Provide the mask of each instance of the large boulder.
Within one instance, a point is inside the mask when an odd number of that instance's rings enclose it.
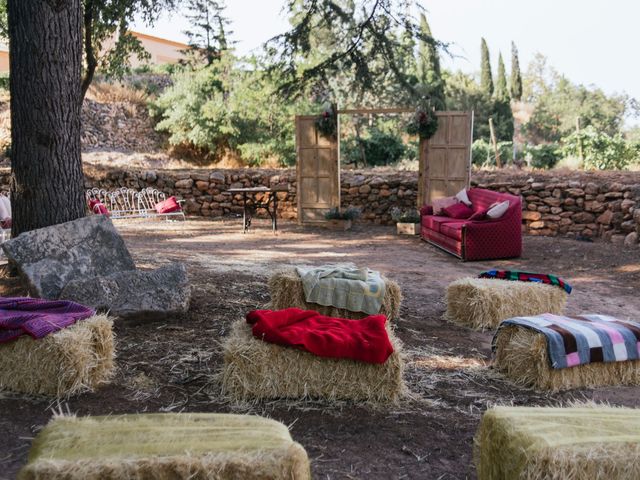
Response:
[[[65,285],[74,279],[109,275],[118,272],[135,270],[135,264],[123,240],[108,217],[101,215],[93,215],[80,219],[23,233],[16,237],[3,243],[2,247],[8,259],[15,264],[26,281],[32,296],[50,299],[57,299]]]
[[[68,283],[62,292],[60,298],[77,302],[94,308],[99,311],[108,311],[111,315],[126,319],[146,320],[151,319],[159,319],[186,312],[189,307],[191,293],[185,266],[179,263],[174,263],[151,271],[125,271],[108,275],[74,280]]]

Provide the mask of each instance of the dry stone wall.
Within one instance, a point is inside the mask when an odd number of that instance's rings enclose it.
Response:
[[[531,235],[597,237],[620,244],[637,245],[640,232],[640,183],[626,183],[622,181],[610,181],[608,176],[593,175],[586,179],[563,181],[557,178],[518,178],[498,181],[481,172],[475,172],[471,183],[480,187],[522,196],[523,202],[523,231]],[[278,193],[280,218],[292,220],[296,218],[296,196],[297,190],[295,170],[244,169],[234,170],[191,171],[161,170],[146,171],[116,170],[87,174],[86,186],[113,189],[121,187],[139,188],[154,187],[185,200],[188,214],[209,217],[216,217],[242,213],[242,195],[227,193],[230,188],[289,185],[290,191]],[[361,223],[392,224],[390,210],[394,207],[409,209],[416,205],[417,197],[417,172],[404,172],[347,171],[342,173],[341,184],[342,207],[355,206],[362,210]],[[6,168],[0,171],[0,190],[8,191],[9,173]],[[637,176],[621,177],[633,182]]]

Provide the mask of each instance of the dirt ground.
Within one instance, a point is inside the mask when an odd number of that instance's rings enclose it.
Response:
[[[173,261],[186,262],[193,286],[192,308],[187,315],[164,322],[137,324],[116,323],[118,372],[113,382],[93,393],[81,395],[59,405],[49,400],[0,393],[0,478],[12,478],[25,462],[31,439],[56,410],[81,415],[138,412],[247,412],[269,416],[290,425],[293,438],[305,447],[311,459],[314,479],[453,479],[476,478],[472,458],[472,439],[483,411],[492,404],[557,405],[573,400],[605,401],[617,405],[640,405],[640,388],[627,387],[581,390],[549,395],[513,386],[489,368],[491,333],[478,333],[443,321],[445,286],[452,280],[493,267],[515,268],[556,273],[569,281],[575,288],[568,305],[569,312],[603,312],[625,318],[640,319],[640,252],[600,243],[527,236],[523,256],[516,260],[464,263],[415,238],[396,236],[393,228],[358,225],[350,232],[334,232],[284,223],[277,235],[273,235],[265,222],[255,221],[252,233],[241,234],[239,220],[215,221],[191,220],[184,222],[117,223],[140,268],[151,268]],[[399,283],[405,296],[396,331],[404,343],[408,362],[406,379],[411,395],[390,409],[374,409],[339,403],[274,401],[251,406],[234,405],[222,399],[216,375],[222,365],[219,342],[226,336],[230,323],[270,300],[266,280],[274,268],[290,265],[335,263],[349,262],[379,270]],[[14,295],[22,292],[15,279],[0,280],[0,295]]]

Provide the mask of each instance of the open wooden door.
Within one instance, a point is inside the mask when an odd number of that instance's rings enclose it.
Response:
[[[324,215],[329,209],[340,206],[340,175],[337,140],[327,138],[319,134],[315,126],[316,116],[296,116],[297,184],[297,211],[299,224],[310,224],[326,222]]]
[[[471,148],[473,128],[473,112],[436,112],[439,125],[435,134],[431,139],[421,142],[420,148],[418,194],[418,208],[426,204],[430,204],[435,199],[454,195],[459,191],[469,186],[471,165]]]

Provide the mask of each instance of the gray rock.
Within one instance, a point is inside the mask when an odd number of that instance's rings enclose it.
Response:
[[[152,271],[129,271],[103,276],[75,280],[68,283],[62,292],[60,298],[77,302],[94,308],[100,311],[107,311],[112,315],[122,318],[139,320],[160,319],[185,312],[189,309],[191,291],[185,267],[182,263],[174,263]]]
[[[27,281],[31,296],[49,299],[57,299],[65,285],[72,280],[85,277],[103,276],[117,272],[135,270],[135,264],[123,240],[108,217],[101,215],[92,215],[87,217],[57,225],[22,233],[17,237],[3,243],[2,247],[8,259],[16,264],[22,276]]]

